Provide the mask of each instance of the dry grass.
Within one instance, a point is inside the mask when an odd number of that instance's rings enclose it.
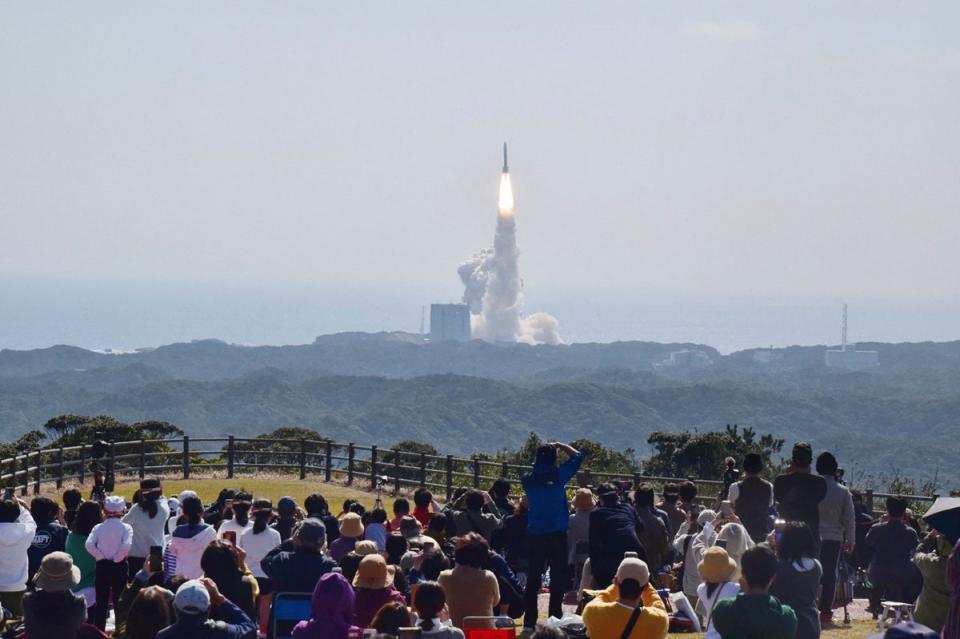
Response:
[[[820,636],[825,639],[863,639],[869,636],[871,633],[876,632],[876,622],[862,620],[860,621],[855,621],[849,626],[832,626],[824,629]],[[673,639],[699,639],[703,637],[703,634],[681,633],[667,635]]]

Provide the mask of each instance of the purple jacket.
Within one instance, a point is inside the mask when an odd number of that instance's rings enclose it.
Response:
[[[292,633],[293,639],[345,639],[351,631],[360,632],[360,629],[350,625],[354,611],[355,595],[352,587],[343,575],[338,573],[327,573],[320,577],[315,587],[311,601],[311,620],[298,622]]]
[[[390,602],[395,601],[405,605],[406,603],[404,596],[392,586],[380,589],[357,589],[353,618],[353,624],[361,628],[368,628],[376,614],[382,606]]]

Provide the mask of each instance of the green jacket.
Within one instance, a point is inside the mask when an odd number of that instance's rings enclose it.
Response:
[[[96,560],[86,551],[85,546],[87,536],[70,532],[67,537],[65,544],[65,550],[73,559],[74,565],[80,570],[81,576],[79,584],[73,588],[73,592],[77,592],[85,588],[94,587],[96,563]]]
[[[797,619],[793,610],[788,606],[782,604],[775,597],[768,595],[750,595],[742,593],[735,598],[722,600],[716,604],[713,614],[714,627],[723,639],[793,639],[797,629]]]

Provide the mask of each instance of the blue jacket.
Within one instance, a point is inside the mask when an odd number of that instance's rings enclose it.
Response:
[[[216,620],[205,615],[179,615],[177,621],[172,625],[162,630],[156,635],[157,639],[255,639],[257,635],[257,625],[240,608],[227,600],[215,610]]]
[[[576,474],[584,459],[584,455],[578,452],[558,467],[551,464],[534,464],[532,471],[520,480],[528,499],[528,534],[544,534],[566,532],[568,528],[569,506],[566,491],[566,485]]]

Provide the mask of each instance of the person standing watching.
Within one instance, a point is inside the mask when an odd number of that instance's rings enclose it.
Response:
[[[588,514],[589,519],[588,540],[590,565],[595,587],[601,589],[607,588],[611,583],[626,552],[636,552],[639,559],[646,560],[646,553],[638,535],[644,530],[644,525],[632,505],[620,501],[620,496],[615,486],[605,482],[598,487],[600,506]]]
[[[29,576],[36,574],[44,557],[50,553],[64,551],[66,538],[69,531],[57,521],[60,513],[59,505],[51,499],[46,497],[36,497],[31,501],[30,508],[31,514],[37,526],[34,538],[28,551],[29,563]]]
[[[110,601],[118,602],[126,586],[128,567],[126,562],[133,538],[133,531],[130,525],[121,521],[126,505],[124,498],[115,494],[105,498],[103,506],[104,521],[93,528],[85,543],[86,551],[97,561],[95,573],[96,607],[95,624],[101,631],[105,631]]]
[[[811,474],[811,466],[813,459],[811,446],[804,442],[799,442],[793,447],[791,461],[786,474],[778,476],[774,483],[774,497],[779,505],[779,513],[781,518],[788,521],[799,521],[807,524],[814,533],[818,549],[820,544],[819,529],[819,504],[826,497],[827,491],[826,481],[822,477]]]
[[[881,604],[883,598],[901,602],[913,602],[922,588],[922,575],[912,561],[914,553],[919,543],[917,532],[904,522],[908,503],[903,499],[898,497],[888,497],[886,503],[886,513],[879,523],[872,526],[866,537],[866,543],[875,551],[868,572],[868,577],[873,586],[869,596],[870,603],[869,612],[873,613],[875,618],[882,611]]]
[[[18,499],[13,498],[0,501],[0,604],[17,617],[21,617],[23,613],[22,601],[28,579],[28,550],[34,538],[36,525],[26,505]]]
[[[827,490],[825,499],[819,503],[820,533],[821,542],[820,553],[820,562],[823,570],[819,600],[820,621],[823,626],[832,623],[832,613],[838,575],[839,564],[844,554],[852,553],[856,537],[856,523],[854,505],[849,489],[837,482],[836,477],[838,466],[836,458],[830,452],[825,452],[817,457],[816,472],[826,480]]]
[[[760,477],[763,467],[762,457],[756,453],[748,453],[745,457],[743,463],[743,469],[746,476],[742,480],[731,485],[728,492],[728,499],[733,504],[735,513],[755,543],[762,543],[771,529],[770,522],[770,510],[774,504],[774,488],[772,484]]]
[[[567,538],[569,512],[565,485],[575,476],[583,461],[584,455],[569,445],[555,442],[540,446],[537,450],[532,470],[520,480],[528,499],[528,531],[529,573],[524,595],[525,601],[524,625],[528,628],[535,628],[538,612],[537,599],[541,588],[544,569],[549,566],[551,578],[549,605],[549,614],[558,618],[562,617],[562,601],[569,577]],[[562,465],[557,466],[557,450],[561,450],[569,456]]]

